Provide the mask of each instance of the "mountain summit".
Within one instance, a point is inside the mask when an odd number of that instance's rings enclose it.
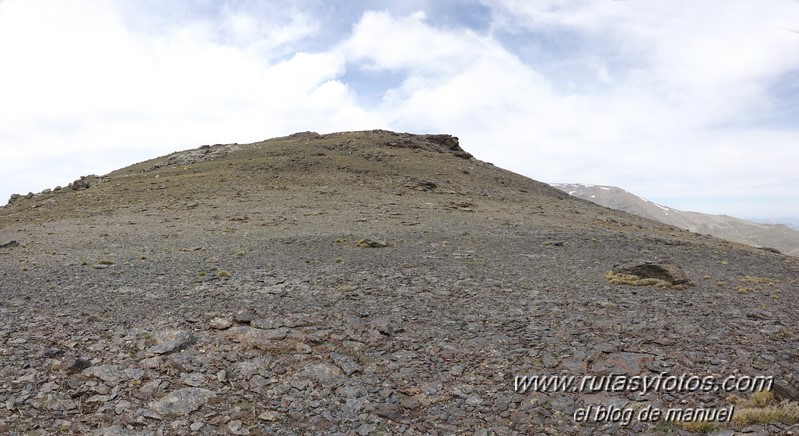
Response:
[[[307,132],[251,144],[208,145],[142,162],[101,176],[85,176],[62,188],[15,198],[0,210],[0,406],[0,431],[93,434],[607,434],[747,426],[753,432],[797,431],[794,418],[761,421],[739,414],[734,422],[707,422],[603,419],[592,411],[615,407],[623,417],[643,407],[680,410],[742,410],[751,393],[652,389],[645,391],[532,386],[536,376],[561,375],[598,382],[609,374],[643,377],[774,377],[778,402],[797,393],[791,375],[799,372],[799,335],[795,321],[799,308],[799,259],[697,234],[574,198],[555,188],[476,159],[461,149],[455,136],[369,131],[320,134]]]

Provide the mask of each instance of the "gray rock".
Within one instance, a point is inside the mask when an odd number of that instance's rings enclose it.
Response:
[[[129,430],[121,425],[117,424],[111,426],[97,429],[90,434],[100,436],[136,436],[141,434],[140,432],[133,430]]]
[[[177,351],[181,351],[196,341],[196,338],[191,334],[187,332],[179,330],[165,330],[156,333],[153,335],[158,343],[155,345],[147,349],[147,352],[153,354],[169,354]]]
[[[389,245],[382,241],[375,240],[366,238],[367,239],[361,239],[356,242],[356,246],[363,248],[379,248],[386,247]]]
[[[272,319],[267,319],[259,318],[257,319],[253,319],[250,324],[253,327],[266,330],[271,329],[276,329],[285,326],[284,320]]]
[[[341,371],[338,367],[331,364],[322,362],[323,363],[315,363],[306,365],[300,373],[301,376],[305,378],[310,378],[324,384],[329,383],[337,377],[341,375]]]
[[[231,319],[219,317],[215,317],[209,321],[209,328],[216,330],[224,330],[229,328],[233,325]]]
[[[599,374],[616,374],[639,375],[649,362],[653,361],[653,356],[648,354],[640,353],[621,352],[609,354],[603,359],[593,364],[591,370]]]
[[[66,369],[70,372],[79,372],[91,366],[91,362],[87,359],[83,358],[76,358],[75,361]]]
[[[19,244],[16,240],[12,240],[6,243],[0,244],[0,249],[7,248],[11,248],[19,246]]]
[[[206,379],[203,373],[198,372],[194,372],[189,374],[184,377],[181,377],[181,380],[185,385],[193,387],[197,387],[201,385],[205,382]]]
[[[46,408],[52,411],[65,411],[78,408],[76,402],[66,398],[62,395],[56,392],[52,392],[41,395],[36,400]]]
[[[360,365],[353,359],[349,356],[339,353],[335,352],[331,352],[330,356],[334,363],[348,376],[352,375],[352,374],[361,370]]]
[[[88,175],[86,176],[82,176],[78,179],[69,184],[72,190],[81,190],[86,189],[97,184],[105,181],[104,179],[95,175]]]
[[[83,370],[82,374],[86,376],[93,376],[111,385],[115,385],[125,377],[124,373],[120,371],[117,365],[107,364],[91,367]]]
[[[149,403],[149,407],[161,415],[168,416],[185,416],[205,405],[208,401],[216,396],[215,392],[201,388],[191,387],[181,389],[174,391],[159,399]]]
[[[262,412],[258,417],[260,420],[269,422],[273,422],[278,421],[281,417],[279,413],[278,413],[274,411],[269,410]]]
[[[249,324],[255,319],[257,315],[252,311],[248,309],[244,309],[236,313],[234,318],[236,322],[244,324]]]

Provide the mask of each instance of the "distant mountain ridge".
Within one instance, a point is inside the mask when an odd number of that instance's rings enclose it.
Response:
[[[799,218],[776,218],[772,219],[750,218],[743,218],[747,221],[763,224],[783,225],[795,231],[799,231]]]
[[[756,223],[725,215],[715,215],[683,211],[654,203],[615,186],[572,183],[559,183],[550,185],[573,196],[584,199],[603,206],[651,219],[688,230],[758,247],[774,248],[785,254],[799,257],[799,232],[783,224]]]

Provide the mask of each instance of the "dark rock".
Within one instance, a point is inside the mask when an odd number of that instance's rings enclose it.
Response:
[[[154,334],[157,344],[147,349],[148,353],[164,355],[183,350],[184,349],[195,342],[196,338],[191,334],[187,332],[178,330],[165,330]]]
[[[340,353],[335,352],[331,352],[330,356],[334,363],[348,376],[349,376],[356,372],[361,370],[360,366],[355,360],[348,356]]]
[[[316,139],[322,137],[319,133],[311,131],[306,131],[304,132],[299,132],[289,135],[288,138],[297,139]]]
[[[95,377],[109,384],[114,385],[124,378],[124,374],[119,369],[117,365],[109,364],[105,364],[99,366],[86,368],[82,373],[83,375]]]
[[[762,309],[757,309],[747,313],[747,317],[749,318],[763,320],[767,320],[773,318],[773,314],[770,312],[766,310]]]
[[[24,197],[23,196],[15,193],[10,196],[10,198],[8,202],[8,204],[11,204],[20,199]]]
[[[66,369],[70,372],[79,372],[91,366],[90,360],[83,358],[78,358]]]
[[[783,253],[779,250],[771,247],[759,247],[759,249],[765,251],[777,254],[781,254]]]
[[[639,375],[649,362],[654,359],[650,354],[623,352],[608,354],[604,359],[593,364],[591,368],[592,371],[599,374],[616,374]]]
[[[29,192],[25,197],[26,199],[30,199],[34,197],[35,194],[31,192]]]
[[[0,244],[0,249],[5,248],[10,248],[19,246],[19,243],[15,240],[13,240],[6,243]]]
[[[362,239],[358,241],[357,240],[356,244],[358,247],[365,248],[376,248],[387,247],[388,245],[387,243],[370,239]]]
[[[799,402],[799,382],[791,374],[782,381],[774,383],[771,390],[777,402],[786,400]]]
[[[60,349],[56,348],[51,348],[47,349],[42,352],[42,356],[46,358],[52,358],[64,354],[64,351]]]
[[[73,181],[70,185],[71,189],[76,190],[83,190],[100,183],[104,181],[103,179],[97,176],[92,174],[93,175],[82,176],[77,180]]]
[[[324,362],[322,363],[314,363],[306,365],[299,373],[304,379],[312,379],[317,381],[322,384],[328,384],[341,374],[339,367]]]
[[[401,421],[404,419],[400,409],[399,405],[395,404],[388,404],[386,405],[382,405],[377,407],[374,412],[376,416],[394,421]]]
[[[427,139],[435,143],[443,146],[452,151],[463,151],[459,145],[459,138],[446,134],[436,134],[434,135],[426,135]]]
[[[252,322],[256,318],[256,314],[252,311],[247,309],[237,312],[234,318],[235,321],[242,324],[248,324]]]
[[[431,191],[437,188],[437,184],[431,181],[424,180],[418,183],[418,185],[422,190]]]
[[[658,263],[649,261],[633,261],[618,265],[614,265],[613,272],[617,274],[633,275],[642,278],[652,278],[666,281],[674,285],[681,284],[688,284],[690,280],[685,273],[679,266],[666,262],[662,262]]]

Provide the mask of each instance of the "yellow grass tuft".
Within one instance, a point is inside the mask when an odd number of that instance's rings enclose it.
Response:
[[[685,289],[685,286],[679,284],[677,285],[673,285],[665,280],[653,278],[642,278],[635,275],[622,274],[614,273],[612,270],[605,273],[605,278],[609,280],[613,284],[620,284],[634,286],[653,286],[663,288],[668,288],[681,290]]]
[[[752,394],[749,399],[743,399],[735,398],[736,403],[743,407],[735,409],[732,420],[736,424],[741,426],[759,423],[763,424],[772,423],[779,423],[792,424],[799,423],[799,403],[787,400],[777,403],[773,393],[770,391],[759,391]]]

